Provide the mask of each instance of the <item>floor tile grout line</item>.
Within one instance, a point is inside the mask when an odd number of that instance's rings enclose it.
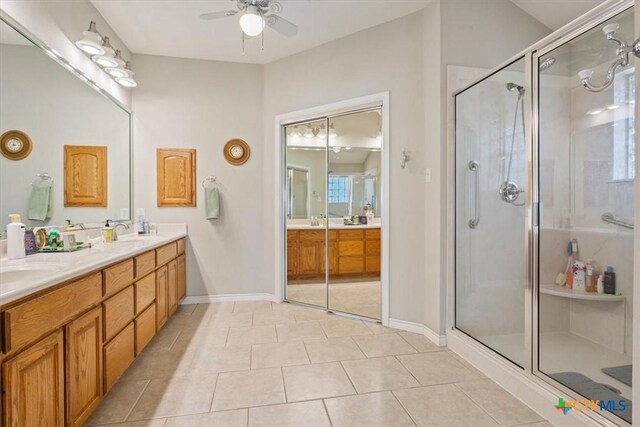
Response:
[[[146,391],[152,379],[148,379],[141,392],[138,396],[129,410],[125,416],[122,422],[127,422],[129,417],[131,416],[131,414],[139,402],[141,398]]]
[[[402,361],[398,356],[399,355],[394,355],[396,356],[393,356],[408,373],[415,379],[418,384],[422,385],[421,381],[420,381]]]
[[[287,394],[285,381],[284,376],[284,372],[283,367],[280,367],[281,378],[282,382],[283,391],[284,393],[285,403],[288,403],[288,398]]]
[[[401,407],[409,417],[416,427],[418,424],[413,417],[406,407],[403,404],[400,399],[396,396],[395,391],[396,390],[390,390],[391,395],[392,395],[399,404]],[[407,390],[405,389],[398,389],[401,390]]]
[[[326,405],[326,403],[325,398],[321,399],[321,400],[331,427],[333,427],[333,422],[330,415],[328,408]]]
[[[464,395],[477,407],[494,421],[500,426],[504,425],[501,423],[493,416],[472,397],[455,382],[450,384],[452,385]]]
[[[217,390],[218,384],[220,377],[220,373],[216,373],[215,375],[216,375],[214,387],[210,403],[209,407],[209,411],[210,413],[213,412],[213,403],[215,398],[215,394]]]
[[[417,347],[413,345],[403,336],[399,333],[395,333],[411,347],[417,351],[415,352],[422,353]]]
[[[342,361],[337,362],[339,363],[346,375],[351,384],[357,395],[360,395],[361,393],[359,391],[356,387],[354,381],[350,376],[348,371],[344,365]]]

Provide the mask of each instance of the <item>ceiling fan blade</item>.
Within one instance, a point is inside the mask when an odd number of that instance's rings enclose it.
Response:
[[[236,15],[239,11],[229,10],[227,11],[220,11],[216,12],[206,13],[200,15],[200,18],[204,20],[211,20],[223,18],[232,16]]]
[[[269,15],[265,17],[266,25],[272,28],[286,37],[290,37],[295,36],[298,32],[298,26],[287,20],[276,15]]]

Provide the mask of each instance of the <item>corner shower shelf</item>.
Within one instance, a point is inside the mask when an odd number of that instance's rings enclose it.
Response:
[[[599,301],[618,302],[623,301],[627,298],[622,295],[601,294],[571,289],[551,284],[553,285],[540,285],[540,293],[564,298],[591,301]]]

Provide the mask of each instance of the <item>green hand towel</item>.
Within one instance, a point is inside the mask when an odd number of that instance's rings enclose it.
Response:
[[[36,184],[32,186],[29,199],[28,216],[29,220],[44,221],[51,216],[51,196],[52,186],[40,186]]]
[[[206,187],[205,190],[205,211],[206,219],[217,219],[219,214],[219,191],[217,187]]]

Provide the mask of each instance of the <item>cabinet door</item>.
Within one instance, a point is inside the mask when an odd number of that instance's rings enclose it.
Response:
[[[64,389],[63,334],[62,330],[58,330],[2,365],[4,396],[4,426],[24,426],[55,427],[64,425]]]
[[[298,272],[302,275],[312,275],[321,273],[321,259],[320,255],[321,253],[322,243],[314,241],[301,241],[299,245]]]
[[[192,207],[196,206],[195,175],[196,177],[196,153],[195,149],[157,149],[157,207],[176,206]]]
[[[81,426],[100,402],[102,397],[102,312],[99,306],[66,326],[66,369],[67,423],[71,426]]]
[[[76,146],[64,145],[64,206],[107,207],[107,146]]]
[[[167,267],[166,265],[157,270],[156,275],[156,304],[157,316],[156,314],[157,328],[158,330],[163,326],[166,321],[168,317],[167,304]]]
[[[177,299],[178,297],[178,303],[183,300],[186,296],[186,258],[184,254],[177,258],[178,278],[178,291],[177,289],[178,294]]]
[[[288,276],[296,276],[298,273],[298,267],[297,269],[298,261],[298,243],[294,242],[287,242],[287,272]]]
[[[167,299],[168,315],[170,316],[176,311],[177,307],[177,280],[177,261],[173,260],[167,264],[168,271],[167,282]]]

